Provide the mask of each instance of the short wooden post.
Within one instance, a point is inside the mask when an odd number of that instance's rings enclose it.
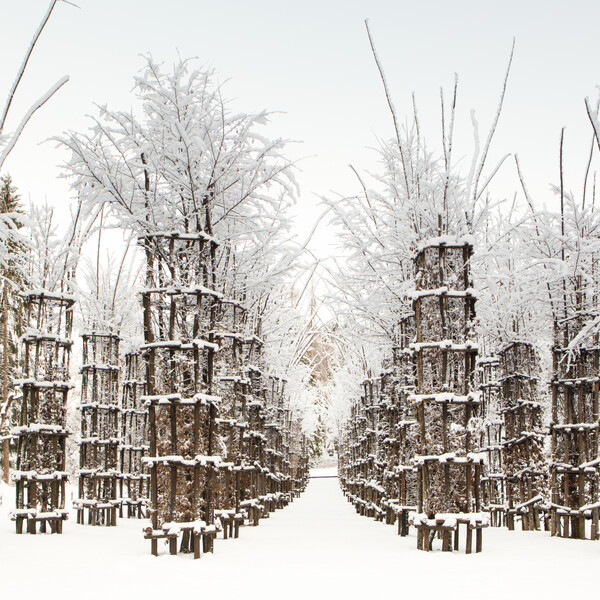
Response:
[[[467,524],[466,533],[466,554],[470,554],[472,551],[472,530],[469,524]]]

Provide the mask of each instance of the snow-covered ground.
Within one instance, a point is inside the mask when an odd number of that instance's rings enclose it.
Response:
[[[65,524],[64,535],[16,535],[7,515],[14,490],[3,487],[4,501],[0,508],[0,598],[14,598],[19,590],[29,597],[62,598],[73,595],[86,600],[127,598],[132,599],[201,598],[214,592],[224,599],[280,598],[363,598],[401,598],[410,594],[426,599],[482,599],[560,598],[597,597],[600,542],[554,539],[544,532],[512,532],[494,528],[485,530],[483,554],[417,552],[414,532],[407,538],[397,537],[395,528],[357,515],[341,494],[336,478],[312,479],[305,494],[255,527],[242,528],[239,540],[217,540],[214,555],[205,555],[196,561],[186,555],[151,557],[149,543],[142,538],[144,521],[121,519],[117,528],[99,528],[77,525],[73,518]]]

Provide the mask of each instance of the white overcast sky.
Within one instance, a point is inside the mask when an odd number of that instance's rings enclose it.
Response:
[[[585,114],[584,97],[598,97],[600,42],[600,2],[589,0],[422,1],[418,2],[304,0],[297,2],[254,0],[76,0],[80,8],[60,4],[46,29],[15,102],[12,122],[59,77],[68,73],[72,80],[34,117],[6,166],[25,199],[66,205],[70,196],[65,180],[57,179],[64,156],[51,144],[38,142],[69,129],[84,130],[95,102],[123,110],[131,105],[132,75],[144,65],[139,55],[150,51],[155,59],[171,65],[177,56],[199,58],[199,63],[214,67],[225,84],[224,96],[236,99],[235,109],[280,111],[268,133],[302,142],[290,148],[291,157],[306,157],[297,176],[302,189],[298,207],[301,233],[307,231],[317,211],[318,196],[358,192],[358,185],[347,164],[352,163],[357,169],[376,170],[376,139],[391,137],[391,121],[365,32],[363,19],[368,18],[400,118],[410,115],[411,93],[415,91],[421,120],[431,148],[439,146],[439,87],[450,91],[455,71],[459,76],[457,155],[471,156],[472,140],[469,112],[474,107],[484,137],[496,108],[512,40],[516,38],[515,56],[505,104],[489,165],[508,152],[518,152],[532,194],[540,205],[552,201],[549,183],[558,181],[558,149],[561,127],[566,126],[567,187],[580,191],[592,133]],[[3,102],[30,39],[48,5],[48,0],[0,0],[0,98]],[[516,185],[508,168],[497,193],[509,193]]]

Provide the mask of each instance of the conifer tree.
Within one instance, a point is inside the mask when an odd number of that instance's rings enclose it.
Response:
[[[0,179],[0,214],[10,226],[7,230],[14,235],[8,235],[3,241],[3,254],[0,266],[0,361],[2,367],[2,400],[0,404],[0,434],[11,425],[11,382],[18,365],[17,341],[22,331],[22,307],[18,294],[24,283],[22,267],[23,246],[17,231],[23,225],[19,217],[22,213],[19,194],[13,185],[9,174]],[[4,478],[8,483],[9,440],[3,439],[3,462]]]

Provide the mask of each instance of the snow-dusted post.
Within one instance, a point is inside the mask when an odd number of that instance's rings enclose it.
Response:
[[[2,333],[2,366],[3,370],[2,385],[2,394],[0,402],[0,442],[2,442],[2,456],[3,480],[9,484],[10,462],[9,442],[13,437],[3,433],[5,424],[8,420],[10,408],[14,397],[14,393],[9,393],[9,354],[8,350],[9,346],[9,325],[8,282],[4,281],[1,286],[2,291],[1,295],[2,315],[1,323]]]
[[[350,418],[342,426],[336,446],[338,475],[340,486],[346,498],[349,493],[349,487],[351,476],[351,456],[352,458],[351,444],[352,428]],[[350,412],[352,415],[352,408]]]
[[[378,434],[381,440],[377,459],[380,466],[380,484],[384,490],[380,506],[384,513],[386,524],[393,525],[396,521],[396,513],[393,509],[397,503],[398,479],[397,474],[392,471],[393,467],[398,464],[398,441],[395,435],[398,418],[397,404],[394,400],[397,396],[397,385],[393,368],[382,373],[380,387],[380,430]]]
[[[551,501],[550,514],[552,535],[582,539],[599,539],[600,485],[598,468],[600,464],[599,445],[599,403],[600,381],[598,375],[600,367],[600,343],[598,332],[592,335],[585,341],[589,346],[572,350],[568,347],[590,316],[581,313],[556,325],[556,344],[553,350],[554,366],[554,377],[552,383],[551,456],[550,471]],[[590,527],[585,526],[589,519]]]
[[[392,525],[396,522],[396,514],[393,509],[397,501],[397,474],[391,470],[398,464],[398,443],[395,433],[396,423],[398,419],[397,406],[394,400],[397,394],[395,382],[390,372],[384,372],[382,376],[381,392],[380,435],[382,439],[378,459],[382,466],[381,482],[384,492],[381,506],[385,514],[385,523]]]
[[[290,416],[289,435],[289,449],[290,472],[292,491],[292,497],[298,497],[305,488],[308,482],[309,472],[309,466],[307,444],[306,438],[302,431],[302,424],[300,415],[295,415],[293,410]]]
[[[81,414],[80,467],[78,474],[79,480],[79,495],[73,506],[77,509],[77,521],[81,524],[102,525],[113,526],[117,524],[117,512],[120,507],[119,494],[120,473],[118,469],[120,433],[119,418],[119,376],[120,372],[119,359],[119,336],[111,333],[90,332],[82,335],[83,344],[82,385],[80,409]]]
[[[345,487],[345,491],[348,501],[352,503],[359,514],[372,516],[376,513],[371,503],[371,492],[373,483],[375,455],[371,452],[374,447],[375,433],[373,427],[374,409],[370,379],[362,382],[362,393],[360,397],[354,399],[351,410],[349,422],[348,440],[347,465],[344,469],[345,473],[342,483]]]
[[[248,471],[256,468],[248,460],[244,451],[245,447],[244,435],[248,427],[246,406],[248,399],[250,383],[244,372],[244,366],[249,358],[245,350],[248,344],[252,344],[256,339],[247,337],[248,312],[240,303],[230,299],[221,299],[216,304],[215,327],[208,338],[219,345],[219,350],[215,356],[214,371],[214,392],[221,398],[220,415],[217,420],[219,444],[224,462],[218,473],[215,492],[215,517],[219,519],[223,528],[224,537],[239,537],[239,526],[244,522],[241,505],[245,498],[245,489]]]
[[[26,332],[22,339],[24,360],[24,378],[14,382],[22,388],[20,424],[14,431],[18,438],[17,470],[13,474],[13,479],[16,483],[16,509],[12,516],[16,523],[16,533],[22,533],[24,523],[28,533],[35,534],[39,522],[39,532],[46,532],[48,524],[52,533],[62,533],[62,523],[68,516],[65,506],[65,487],[68,477],[65,468],[66,453],[65,449],[66,439],[69,434],[66,428],[66,409],[68,392],[73,386],[69,379],[69,373],[74,298],[68,295],[38,290],[33,290],[24,294],[26,313]]]
[[[246,357],[245,374],[249,382],[249,398],[246,406],[247,410],[248,428],[244,435],[244,452],[247,462],[243,487],[244,491],[244,499],[240,502],[240,506],[247,511],[251,526],[258,526],[260,518],[264,516],[264,504],[262,499],[266,492],[266,474],[264,469],[266,440],[265,432],[266,414],[266,408],[264,394],[262,354],[262,341],[258,340],[249,340],[245,347]]]
[[[150,454],[146,461],[151,467],[151,527],[146,530],[146,538],[151,540],[153,554],[158,555],[158,539],[168,539],[171,554],[177,554],[178,539],[181,534],[181,551],[194,552],[195,559],[200,557],[202,541],[203,551],[212,551],[216,529],[214,525],[214,492],[216,471],[222,462],[216,454],[215,437],[219,398],[212,395],[214,355],[219,346],[208,340],[209,332],[214,331],[216,303],[220,294],[207,287],[212,278],[211,261],[217,242],[206,233],[198,231],[189,233],[170,232],[147,235],[140,239],[149,258],[147,288],[142,292],[144,315],[144,333],[145,343],[142,347],[147,367],[147,394],[144,398],[149,408]]]
[[[284,506],[287,502],[288,498],[281,488],[285,478],[283,471],[283,460],[284,456],[283,437],[285,418],[285,410],[283,406],[285,385],[285,381],[272,375],[267,378],[265,399],[266,403],[267,420],[265,424],[266,445],[265,452],[265,465],[268,470],[267,477],[267,487],[264,502],[266,514]]]
[[[345,496],[350,503],[355,504],[354,500],[355,496],[355,488],[357,444],[356,440],[358,425],[358,406],[356,397],[349,399],[350,405],[349,417],[343,428],[341,440],[338,449],[338,471],[340,475],[340,482]]]
[[[128,518],[134,517],[141,518],[145,516],[149,501],[149,475],[147,467],[143,462],[144,458],[148,456],[149,450],[148,427],[148,408],[144,405],[142,398],[146,393],[146,369],[139,352],[130,352],[125,355],[125,376],[123,386],[121,408],[121,443],[119,448],[120,458],[120,492],[121,508],[126,505]]]
[[[354,503],[358,513],[364,516],[364,486],[368,476],[367,467],[369,458],[366,454],[368,420],[366,416],[364,395],[360,395],[356,400],[356,419],[357,425],[355,443],[354,470],[354,489],[355,499]]]
[[[408,535],[409,529],[409,513],[417,509],[417,473],[412,461],[415,454],[415,440],[417,423],[415,405],[408,401],[408,396],[415,390],[416,374],[415,354],[410,348],[410,344],[414,342],[416,334],[414,314],[410,314],[401,319],[396,329],[396,344],[393,350],[394,375],[396,390],[393,401],[396,407],[396,419],[394,423],[393,435],[398,447],[396,460],[390,463],[389,468],[390,472],[394,474],[397,482],[397,501],[393,506],[398,522],[398,534],[402,536]]]
[[[538,362],[534,349],[530,344],[522,342],[513,342],[504,347],[499,353],[501,376],[501,412],[504,421],[505,439],[502,445],[502,459],[504,472],[506,476],[506,493],[507,497],[506,522],[509,529],[514,529],[516,516],[520,516],[523,530],[540,530],[541,505],[545,500],[547,485],[547,473],[543,447],[544,437],[542,421],[543,407],[539,400],[537,388]]]
[[[470,264],[473,248],[469,241],[440,238],[425,242],[416,256],[416,289],[413,302],[416,326],[416,342],[408,346],[414,351],[417,368],[417,388],[408,399],[416,404],[418,417],[417,443],[418,453],[414,460],[417,467],[419,488],[418,509],[413,522],[418,531],[417,548],[429,552],[435,533],[441,537],[443,552],[458,548],[460,524],[466,525],[466,553],[472,552],[472,532],[476,532],[476,553],[482,550],[482,528],[488,525],[487,518],[482,515],[480,498],[482,458],[473,453],[476,447],[471,420],[479,410],[479,394],[474,389],[474,376],[477,346],[471,339],[472,323],[475,313],[475,299],[471,290]]]
[[[479,448],[486,458],[484,473],[481,479],[482,485],[482,508],[490,514],[490,524],[497,527],[505,525],[506,509],[506,476],[503,469],[502,456],[502,445],[504,441],[504,423],[499,412],[500,406],[499,359],[495,355],[478,360],[479,389],[481,394],[481,413],[484,423]]]
[[[367,421],[366,441],[367,445],[366,453],[368,476],[365,486],[363,499],[366,503],[365,514],[377,520],[382,520],[385,514],[383,507],[384,496],[382,463],[378,460],[380,456],[382,439],[381,435],[382,396],[381,392],[382,378],[378,377],[365,380],[364,385],[365,410]]]

